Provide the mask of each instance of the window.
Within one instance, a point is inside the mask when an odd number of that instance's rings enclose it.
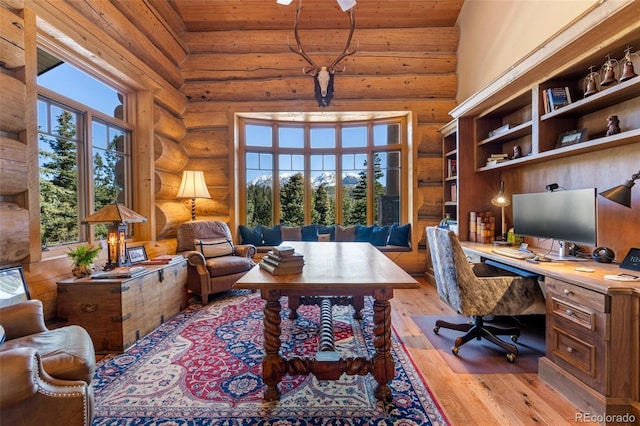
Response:
[[[245,165],[240,175],[241,187],[241,220],[250,226],[260,224],[268,226],[278,223],[295,226],[311,223],[324,225],[340,223],[345,225],[375,223],[382,225],[401,223],[402,215],[402,179],[403,137],[406,133],[406,120],[402,118],[353,123],[284,123],[243,118],[240,122],[240,153]]]
[[[70,65],[56,59],[53,68],[39,70],[38,124],[40,183],[41,237],[42,248],[88,240],[86,227],[79,225],[82,219],[107,204],[116,201],[131,206],[131,131],[123,119],[124,97],[115,90]],[[43,63],[51,64],[54,57],[38,50],[39,68]],[[95,226],[95,238],[106,238],[106,225]]]

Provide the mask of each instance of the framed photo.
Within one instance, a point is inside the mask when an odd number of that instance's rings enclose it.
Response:
[[[575,130],[564,132],[560,134],[557,141],[556,148],[558,148],[575,144],[582,142],[585,140],[587,132],[587,128],[584,128],[580,130]]]
[[[147,255],[144,246],[135,247],[127,248],[127,255],[131,264],[137,264],[143,262],[147,260]]]
[[[29,300],[30,298],[28,287],[25,278],[22,266],[10,266],[0,268],[0,307],[8,306],[25,301]]]

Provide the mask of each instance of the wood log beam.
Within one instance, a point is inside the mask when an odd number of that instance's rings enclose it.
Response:
[[[258,54],[206,54],[190,55],[180,67],[186,82],[193,81],[217,81],[280,78],[298,77],[303,75],[302,67],[309,66],[300,57],[290,53]],[[378,52],[364,52],[345,58],[340,64],[339,69],[345,68],[339,75],[371,75],[386,76],[406,74],[448,74],[456,72],[457,62],[457,56],[452,53],[434,53],[420,52],[416,53]],[[325,55],[319,55],[313,58],[319,64],[327,64],[336,58]]]
[[[360,52],[440,52],[456,53],[459,39],[459,30],[455,27],[436,27],[434,28],[407,28],[357,29],[354,34],[353,43],[358,43]],[[184,35],[184,39],[191,54],[210,53],[291,53],[289,49],[289,43],[295,44],[292,20],[291,29],[281,29],[266,31],[243,31],[239,30],[203,32],[189,32]],[[300,36],[307,52],[313,57],[317,53],[331,54],[331,52],[338,54],[345,41],[346,34],[344,30],[300,30]]]
[[[154,142],[154,150],[155,168],[167,171],[176,172],[181,171],[187,163],[189,159],[189,155],[181,145],[173,140],[163,137],[159,135],[155,135]]]
[[[218,129],[203,131],[189,131],[180,142],[180,144],[188,154],[190,158],[206,157],[209,158],[228,158],[230,149],[229,131],[225,128],[218,128]]]
[[[24,178],[27,174],[27,146],[23,143],[14,139],[0,136],[0,182],[2,183],[0,187],[0,195],[4,196],[9,195],[16,195],[28,190],[27,180]]]
[[[357,99],[381,100],[403,98],[407,99],[434,98],[455,98],[457,83],[457,77],[454,73],[445,75],[423,75],[389,76],[385,77],[373,76],[356,77],[336,74],[334,81],[334,97],[332,102],[340,100]],[[221,82],[211,81],[199,83],[186,83],[183,90],[188,99],[193,102],[207,101],[228,102],[283,100],[310,100],[315,99],[314,90],[314,80],[309,76],[302,76],[285,80],[239,81],[227,81]]]

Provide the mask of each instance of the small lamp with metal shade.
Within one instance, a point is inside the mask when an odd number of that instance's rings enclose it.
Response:
[[[626,183],[607,190],[600,193],[603,197],[629,208],[631,208],[631,188],[635,185],[634,181],[640,178],[640,170],[637,174],[632,175],[631,180],[626,181]]]
[[[511,203],[510,199],[505,195],[504,187],[504,183],[505,182],[501,181],[500,190],[496,195],[491,201],[492,205],[496,206],[501,208],[501,235],[494,240],[494,244],[499,245],[506,245],[510,244],[507,240],[506,229],[505,231],[506,225],[505,221],[504,208],[510,205]]]

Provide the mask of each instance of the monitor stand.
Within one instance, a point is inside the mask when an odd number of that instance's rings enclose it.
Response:
[[[574,256],[569,254],[569,243],[566,241],[560,241],[556,240],[559,246],[559,250],[558,250],[557,254],[553,254],[549,253],[544,256],[549,258],[553,261],[568,261],[583,262],[589,260],[587,259]]]

